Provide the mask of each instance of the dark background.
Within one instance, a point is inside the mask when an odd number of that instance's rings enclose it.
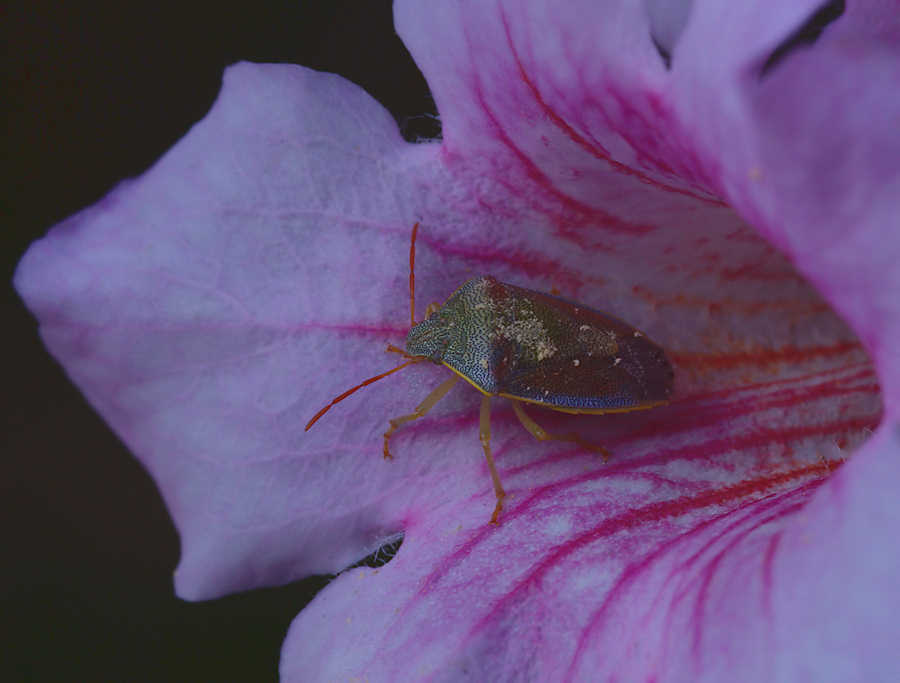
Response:
[[[21,0],[5,4],[0,21],[4,49],[0,101],[5,119],[0,199],[3,269],[3,417],[0,495],[3,552],[0,573],[0,680],[261,681],[276,679],[280,645],[292,618],[329,579],[318,576],[283,588],[255,591],[205,603],[186,603],[175,598],[171,578],[180,553],[177,535],[150,477],[88,405],[40,343],[34,321],[9,285],[16,262],[30,243],[58,221],[101,198],[117,181],[143,172],[208,111],[218,91],[223,67],[236,61],[291,62],[341,74],[366,89],[394,114],[408,140],[438,134],[427,86],[393,29],[390,0],[271,0],[240,7],[218,3],[55,2]]]

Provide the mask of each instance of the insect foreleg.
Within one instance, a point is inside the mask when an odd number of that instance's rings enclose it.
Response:
[[[502,508],[502,502],[506,495],[505,491],[502,487],[495,465],[490,446],[490,397],[485,394],[482,398],[480,413],[480,429],[479,434],[486,458],[493,483],[496,499],[496,505],[490,520],[491,524],[498,524],[498,518]]]
[[[395,418],[389,420],[390,426],[388,430],[384,433],[383,454],[385,459],[393,459],[389,451],[389,438],[392,433],[402,425],[413,420],[423,417],[439,400],[445,396],[454,385],[458,379],[457,375],[452,375],[435,389],[418,405],[413,413]]]
[[[599,445],[591,443],[572,433],[561,435],[552,434],[546,431],[526,414],[522,406],[520,401],[510,400],[517,417],[524,427],[528,431],[537,439],[541,441],[550,440],[556,440],[572,442],[587,449],[601,454],[605,462],[611,455],[608,450]]]
[[[411,359],[422,358],[411,355],[404,350],[392,344],[388,344],[385,351],[399,354],[406,358]]]

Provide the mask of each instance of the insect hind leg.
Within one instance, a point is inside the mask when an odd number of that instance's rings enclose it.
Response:
[[[385,459],[392,459],[393,457],[389,450],[389,439],[392,433],[405,423],[424,417],[439,400],[444,397],[455,384],[458,379],[457,375],[453,375],[438,386],[418,405],[413,413],[395,418],[389,420],[389,429],[383,434],[383,455]]]
[[[607,449],[599,445],[590,442],[573,433],[558,435],[548,432],[539,425],[525,413],[520,401],[509,399],[512,406],[517,417],[526,430],[530,432],[535,438],[541,441],[552,440],[557,440],[575,443],[582,447],[602,455],[605,463],[611,455]]]
[[[503,500],[506,494],[501,484],[492,454],[490,446],[490,397],[486,395],[482,397],[480,412],[480,424],[479,435],[484,451],[493,483],[496,500],[495,508],[490,520],[490,524],[498,524],[498,518],[503,506]]]

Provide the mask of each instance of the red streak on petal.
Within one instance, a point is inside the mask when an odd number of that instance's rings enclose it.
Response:
[[[695,658],[699,659],[703,633],[703,628],[705,624],[704,613],[710,586],[720,563],[727,555],[731,551],[751,533],[760,527],[797,512],[803,507],[803,503],[796,503],[765,517],[757,520],[755,525],[747,528],[737,534],[710,560],[702,567],[702,585],[696,596],[692,618],[693,626],[693,639],[692,648]],[[676,607],[674,602],[670,609]]]
[[[696,495],[680,497],[643,506],[604,520],[593,528],[554,548],[535,564],[532,569],[498,600],[485,608],[485,616],[467,634],[468,639],[490,622],[495,613],[501,612],[519,600],[519,596],[535,589],[546,574],[566,559],[594,542],[640,525],[649,525],[710,507],[725,505],[749,496],[811,476],[820,475],[828,472],[828,468],[821,464],[813,464],[764,477],[745,480],[728,486],[710,489]]]
[[[852,396],[860,394],[875,394],[878,390],[878,385],[868,385],[860,387],[841,387],[829,383],[818,387],[795,392],[787,391],[777,393],[753,403],[745,399],[741,399],[729,404],[714,406],[701,412],[668,417],[639,425],[634,434],[624,438],[610,440],[605,443],[614,451],[616,446],[651,437],[664,437],[716,425],[723,425],[726,421],[749,416],[777,408],[785,408],[795,405],[808,404],[815,400],[830,399],[840,396]],[[867,420],[872,424],[877,424],[880,414]],[[519,468],[523,470],[533,467],[533,463]]]
[[[534,489],[528,497],[504,512],[503,524],[511,524],[518,517],[530,514],[537,503],[587,482],[619,475],[680,459],[686,461],[709,460],[728,451],[746,451],[772,444],[874,428],[878,421],[871,417],[860,417],[841,421],[774,430],[755,429],[742,435],[713,439],[679,448],[661,450],[632,461],[607,464],[577,476],[547,484]],[[650,505],[607,520],[604,529],[610,524],[616,525],[618,531],[633,526],[640,521],[650,522],[694,510],[707,505],[721,505],[731,500],[770,488],[776,484],[813,474],[825,475],[833,470],[828,463],[821,462],[797,469],[749,480],[727,487],[709,490],[696,496],[689,496]],[[469,556],[495,529],[491,527],[481,529],[455,550],[423,583],[417,597],[428,593],[437,586],[441,578]]]
[[[557,261],[536,255],[513,250],[501,250],[489,244],[452,244],[420,235],[419,240],[443,256],[454,256],[478,263],[501,263],[517,268],[531,277],[544,277],[556,279],[562,284],[576,291],[582,288],[587,281],[597,285],[605,284],[606,280],[599,276],[586,276],[576,273],[562,265]],[[454,288],[463,283],[453,283]]]
[[[584,203],[562,192],[525,152],[517,146],[506,132],[487,103],[479,85],[475,84],[474,91],[478,102],[499,142],[510,151],[520,164],[526,176],[566,211],[551,217],[557,225],[560,236],[570,239],[574,238],[578,231],[574,228],[579,225],[588,224],[616,233],[631,235],[643,235],[655,230],[656,226],[649,224],[636,224],[617,217],[603,210]],[[520,197],[527,198],[535,196],[533,190],[522,187],[518,193]],[[546,207],[534,207],[546,214]]]
[[[788,313],[798,316],[819,313],[831,310],[829,305],[823,301],[818,301],[806,299],[798,299],[794,300],[786,299],[743,301],[728,298],[717,300],[683,294],[668,296],[659,295],[640,285],[632,286],[632,292],[649,303],[654,307],[675,307],[679,308],[707,310],[711,313],[734,312],[750,315],[772,312]]]
[[[622,447],[652,438],[663,438],[715,425],[724,425],[730,420],[747,417],[776,408],[782,408],[840,396],[854,396],[860,394],[877,394],[878,385],[841,386],[842,380],[836,380],[811,387],[803,387],[775,392],[759,397],[740,396],[731,402],[706,406],[699,410],[680,403],[673,404],[672,408],[689,408],[685,411],[670,410],[662,417],[650,418],[634,428],[633,432],[617,437],[604,439],[603,443],[614,453]],[[509,476],[532,470],[539,470],[547,464],[585,455],[584,449],[574,448],[539,459],[517,467],[504,470],[504,475]],[[880,419],[880,415],[875,415],[869,420],[875,425]]]
[[[666,192],[685,195],[710,205],[723,207],[728,205],[720,199],[664,183],[634,168],[615,160],[598,141],[589,141],[580,134],[557,113],[545,100],[534,82],[528,74],[514,45],[506,15],[501,9],[501,18],[506,35],[508,45],[521,79],[531,93],[540,110],[545,114],[549,121],[571,140],[593,157],[607,162],[612,169],[624,175],[633,177],[645,184]]]
[[[319,330],[331,332],[351,334],[364,337],[405,337],[410,329],[407,325],[401,326],[378,325],[327,323],[311,322],[307,322],[303,324],[296,326],[298,329],[309,330]]]
[[[772,603],[772,591],[774,572],[774,560],[782,539],[783,530],[779,530],[769,539],[763,560],[763,568],[762,576],[765,599],[764,605],[765,613],[770,620],[774,614],[774,609]]]
[[[869,362],[862,362],[847,365],[765,382],[759,382],[743,384],[728,388],[684,396],[679,399],[678,404],[684,404],[734,396],[738,394],[748,394],[751,398],[756,395],[761,395],[761,389],[798,384],[816,379],[829,377],[858,368],[856,373],[843,377],[837,377],[834,381],[848,382],[875,377],[874,370]]]
[[[776,363],[798,363],[815,359],[824,359],[862,350],[861,343],[854,341],[842,341],[834,344],[803,347],[788,345],[775,349],[759,349],[731,353],[709,352],[681,352],[673,351],[668,353],[669,358],[679,367],[708,370],[722,370],[744,365],[763,366]]]
[[[779,270],[767,270],[763,264],[755,263],[757,264],[747,264],[734,268],[722,268],[719,272],[719,276],[722,281],[751,280],[770,282],[782,282],[791,281],[806,284],[807,280],[797,272],[791,269]]]
[[[688,462],[705,461],[715,465],[717,455],[735,451],[750,452],[775,444],[783,444],[811,437],[821,437],[866,429],[874,430],[878,421],[869,416],[821,424],[807,425],[781,429],[750,429],[739,435],[713,439],[679,448],[661,450],[631,461],[619,463],[612,462],[582,474],[535,488],[521,503],[511,506],[504,518],[504,523],[510,522],[521,516],[533,514],[533,510],[538,504],[547,500],[558,499],[561,493],[579,486],[586,482],[623,475],[633,471],[677,460]],[[832,466],[825,461],[794,471],[801,472],[815,472],[823,475],[832,472]],[[737,485],[721,490],[734,491],[753,482],[777,481],[785,475],[776,474],[769,477]],[[456,553],[465,556],[471,549],[465,544]],[[722,504],[729,499],[727,494],[721,501],[708,504]],[[714,490],[703,495],[717,495]],[[472,542],[476,542],[481,539],[477,535]],[[654,521],[650,517],[645,521]]]
[[[624,598],[623,593],[635,584],[637,580],[659,560],[680,545],[706,531],[711,532],[706,542],[694,553],[684,561],[677,564],[669,573],[665,585],[676,585],[681,575],[691,568],[700,558],[729,533],[743,529],[757,519],[758,515],[775,507],[788,504],[787,510],[799,509],[803,505],[793,502],[798,496],[806,497],[821,484],[823,480],[814,480],[790,490],[743,503],[735,508],[702,521],[683,532],[667,540],[636,562],[625,568],[600,605],[592,614],[584,627],[573,657],[566,680],[570,680],[579,659],[583,656],[591,635],[602,622],[607,611],[616,601]],[[647,610],[648,614],[655,612],[664,596],[659,594]],[[711,528],[725,521],[730,522],[725,528],[713,532]],[[760,525],[758,521],[749,531]],[[784,507],[781,514],[786,514]]]

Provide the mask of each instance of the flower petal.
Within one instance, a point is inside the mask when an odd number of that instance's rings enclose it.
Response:
[[[365,674],[378,681],[431,678],[526,679],[560,675],[714,679],[729,665],[750,672],[822,672],[806,657],[828,651],[853,662],[862,648],[874,673],[889,671],[883,644],[894,631],[873,604],[898,563],[891,551],[877,556],[891,571],[848,554],[886,546],[896,534],[896,509],[884,492],[897,489],[895,438],[886,426],[840,474],[821,484],[832,465],[865,440],[880,417],[878,383],[860,342],[789,263],[722,201],[727,199],[806,270],[863,334],[888,389],[894,382],[892,279],[885,294],[873,288],[895,244],[883,225],[897,202],[888,191],[865,189],[877,177],[896,182],[877,144],[889,131],[890,112],[867,133],[843,97],[836,126],[842,140],[872,140],[842,157],[827,193],[817,192],[815,144],[781,155],[816,110],[818,94],[796,108],[771,105],[818,67],[814,59],[794,54],[760,78],[771,52],[816,6],[787,2],[761,16],[720,14],[718,5],[695,2],[683,27],[635,2],[567,9],[536,2],[519,4],[397,3],[398,26],[430,81],[445,124],[443,145],[406,146],[383,110],[349,83],[294,67],[232,68],[214,111],[149,173],[57,228],[23,258],[15,283],[39,318],[48,347],[157,479],[182,535],[184,554],[176,580],[181,595],[198,598],[340,568],[403,529],[407,533],[399,555],[377,574],[359,569],[337,578],[294,623],[285,647],[281,671],[288,681]],[[380,350],[385,339],[399,344],[406,329],[406,259],[409,225],[422,221],[417,262],[418,301],[443,300],[461,281],[487,271],[514,284],[560,293],[629,320],[667,348],[677,369],[676,402],[653,412],[604,417],[534,416],[552,431],[576,431],[611,448],[616,458],[606,466],[581,448],[534,442],[504,406],[494,409],[493,447],[509,497],[500,529],[486,525],[494,500],[477,442],[477,398],[456,390],[432,414],[397,434],[395,462],[379,459],[384,420],[408,412],[442,376],[439,369],[419,365],[342,402],[308,434],[301,427],[331,396],[392,365]],[[818,217],[835,217],[829,236],[850,216],[858,218],[851,259],[817,255]],[[865,83],[868,72],[892,75],[875,42],[849,41],[869,56],[851,63],[843,83]],[[847,618],[863,635],[824,630],[820,624]],[[834,567],[805,584],[810,557]],[[897,103],[869,85],[866,107]],[[852,583],[838,611],[824,598]],[[885,253],[862,248],[875,235],[885,238]],[[874,266],[858,289],[851,277],[868,262]],[[738,653],[749,634],[765,643]],[[779,182],[795,188],[798,197],[782,197]]]
[[[452,172],[506,178],[504,199],[529,197],[533,211],[585,249],[609,249],[618,260],[643,255],[645,269],[624,274],[606,253],[596,258],[641,295],[666,281],[679,294],[653,312],[679,367],[681,401],[624,429],[614,465],[569,467],[581,455],[558,448],[555,456],[519,454],[530,445],[504,432],[501,475],[514,498],[500,530],[478,525],[467,502],[409,525],[403,547],[391,564],[378,570],[357,569],[340,576],[296,619],[283,651],[282,674],[287,681],[358,675],[371,680],[641,680],[755,680],[888,680],[897,675],[893,614],[899,606],[892,584],[900,563],[894,540],[900,530],[898,435],[893,419],[831,479],[825,460],[858,443],[879,418],[876,379],[836,317],[819,307],[785,263],[715,209],[704,190],[727,196],[797,261],[865,334],[887,388],[896,380],[893,303],[900,289],[885,269],[897,250],[887,217],[897,209],[895,144],[898,96],[878,85],[892,81],[898,61],[860,27],[886,28],[852,13],[842,29],[822,38],[823,68],[813,52],[795,56],[760,81],[767,55],[816,7],[794,3],[757,18],[699,2],[675,52],[672,81],[663,82],[645,60],[615,61],[642,34],[607,5],[592,24],[581,7],[577,21],[593,28],[584,44],[563,10],[551,13],[535,2],[513,16],[500,5],[424,7],[406,2],[397,7],[400,30],[432,84],[445,126],[445,161]],[[846,89],[824,95],[797,86],[835,73],[843,86],[866,84],[870,68],[877,78],[860,100],[875,110],[875,125],[865,128]],[[618,244],[612,231],[623,223],[599,219],[602,206],[629,217],[651,214],[665,205],[669,220],[646,219],[653,229]],[[817,247],[830,226],[845,255],[839,259]],[[634,179],[661,194],[634,208]],[[670,195],[695,196],[690,225]],[[624,169],[605,156],[625,135]],[[821,97],[837,100],[826,115],[841,118],[823,126]],[[590,196],[572,178],[597,180]],[[871,253],[870,245],[881,239],[889,256]],[[812,131],[809,141],[790,133],[805,125]],[[821,158],[844,145],[830,167]],[[693,335],[679,336],[675,316]],[[687,263],[695,266],[686,279],[677,276]],[[666,440],[652,441],[656,429],[666,430]],[[852,214],[854,231],[841,230]]]
[[[158,482],[181,535],[183,554],[175,579],[180,596],[192,598],[212,597],[237,589],[282,583],[310,573],[336,571],[374,548],[397,529],[404,504],[405,463],[389,468],[368,453],[353,467],[336,464],[376,441],[380,420],[346,418],[304,435],[303,426],[327,397],[394,362],[383,353],[383,341],[402,339],[409,218],[400,220],[408,181],[398,182],[437,150],[404,144],[388,114],[360,90],[340,78],[290,66],[243,65],[228,70],[220,98],[207,118],[141,178],[121,184],[103,202],[65,221],[29,250],[16,273],[16,286],[40,321],[43,340],[94,405],[145,464]],[[390,407],[392,401],[376,389],[370,395]],[[391,390],[401,406],[403,381]],[[338,339],[343,353],[333,354]]]
[[[730,46],[743,60],[721,60],[709,69],[708,46],[685,38],[684,69],[693,76],[693,87],[683,90],[679,107],[684,112],[700,110],[700,119],[719,119],[720,126],[695,127],[696,144],[710,157],[715,150],[728,149],[728,155],[717,155],[728,200],[764,235],[786,252],[857,332],[878,363],[888,413],[898,414],[900,359],[895,341],[900,335],[900,306],[895,292],[900,291],[900,238],[897,208],[900,191],[900,95],[890,84],[900,82],[900,14],[871,3],[853,3],[842,17],[826,28],[813,47],[799,47],[772,67],[765,44],[747,44],[749,18],[727,6],[699,16],[691,30],[713,40],[712,48]],[[783,38],[787,30],[778,25],[774,39]],[[741,103],[729,111],[723,101]],[[752,17],[756,8],[743,8]],[[696,96],[702,86],[707,96]]]
[[[294,621],[282,652],[282,680],[341,680],[355,676],[373,681],[453,680],[891,680],[898,670],[895,652],[896,574],[900,553],[894,540],[899,522],[894,490],[900,472],[898,432],[886,430],[868,442],[862,452],[823,485],[810,467],[728,485],[629,508],[628,501],[643,498],[640,486],[660,494],[673,484],[653,477],[646,466],[620,467],[595,481],[594,502],[588,505],[587,473],[577,488],[583,504],[552,505],[548,496],[532,491],[528,499],[543,497],[540,515],[519,514],[518,504],[500,529],[470,528],[464,505],[433,523],[410,529],[401,551],[391,563],[378,569],[358,568],[338,576]],[[751,489],[771,491],[754,499]]]

